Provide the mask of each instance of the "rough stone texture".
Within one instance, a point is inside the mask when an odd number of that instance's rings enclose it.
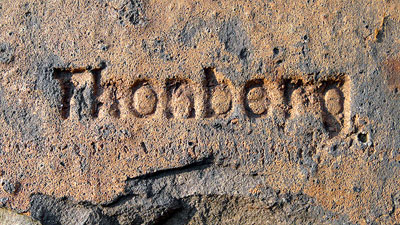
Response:
[[[0,157],[1,177],[0,204],[19,212],[27,212],[44,224],[335,224],[400,224],[400,92],[400,4],[397,0],[335,1],[312,0],[302,1],[281,0],[221,1],[92,0],[86,1],[2,0],[0,4]]]
[[[8,225],[40,225],[41,223],[37,221],[34,220],[28,216],[18,214],[9,210],[2,208],[0,208],[0,220],[1,224]]]

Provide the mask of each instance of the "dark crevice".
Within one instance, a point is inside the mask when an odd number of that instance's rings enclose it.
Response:
[[[155,225],[162,225],[166,224],[167,221],[175,216],[179,213],[183,211],[182,207],[177,207],[175,208],[170,208],[166,210],[163,214],[154,221],[153,222],[152,224]]]
[[[156,179],[169,176],[176,175],[184,173],[198,170],[202,170],[209,167],[213,164],[214,158],[212,157],[207,157],[200,161],[195,162],[181,167],[165,169],[164,170],[160,170],[142,175],[132,178],[128,178],[127,181],[137,180],[141,180]]]
[[[131,193],[127,193],[129,194],[122,194],[118,196],[111,201],[103,204],[102,206],[104,207],[108,207],[110,208],[120,206],[129,201],[133,198],[137,196],[139,196],[138,195]]]
[[[148,153],[147,148],[144,142],[141,142],[140,144],[142,149],[145,154],[147,154]]]

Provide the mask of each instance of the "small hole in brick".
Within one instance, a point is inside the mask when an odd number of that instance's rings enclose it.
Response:
[[[368,137],[366,133],[359,133],[357,136],[358,140],[362,143],[366,143],[368,141]]]
[[[353,189],[354,192],[360,193],[362,190],[362,188],[360,187],[354,186]]]
[[[275,47],[273,50],[274,55],[278,55],[279,53],[279,49]]]

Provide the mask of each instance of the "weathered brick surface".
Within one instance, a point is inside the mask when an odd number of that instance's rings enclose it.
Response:
[[[164,222],[168,224],[258,224],[325,223],[394,224],[400,222],[400,123],[399,103],[400,75],[400,3],[394,0],[378,1],[325,1],[319,0],[297,1],[211,1],[99,0],[85,1],[5,0],[0,2],[0,128],[1,204],[16,211],[29,213],[44,224],[151,224]]]

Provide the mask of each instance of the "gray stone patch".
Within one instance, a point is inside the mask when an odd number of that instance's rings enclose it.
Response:
[[[2,208],[0,208],[0,224],[9,225],[40,225],[41,223],[29,217],[24,215],[18,214],[9,210]]]
[[[5,42],[1,43],[0,44],[0,63],[4,63],[7,64],[12,62],[14,58],[13,53],[14,55],[14,48],[8,43],[3,43]]]

